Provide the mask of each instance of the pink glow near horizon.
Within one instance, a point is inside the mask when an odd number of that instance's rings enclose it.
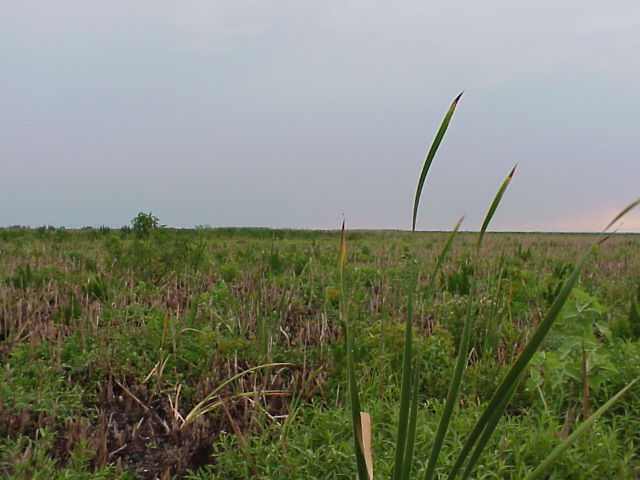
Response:
[[[516,225],[514,230],[529,230],[568,232],[601,232],[606,226],[622,209],[620,208],[605,207],[600,209],[589,211],[580,212],[564,216],[559,216],[546,222],[527,225]],[[640,211],[632,211],[615,224],[610,230],[622,233],[640,233]]]

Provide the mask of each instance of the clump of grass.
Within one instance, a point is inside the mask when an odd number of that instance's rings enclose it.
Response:
[[[191,409],[185,417],[182,423],[182,428],[197,418],[210,412],[215,410],[229,401],[235,399],[245,397],[284,395],[288,393],[282,390],[260,390],[244,392],[223,396],[221,393],[225,387],[248,374],[260,370],[267,370],[276,367],[287,367],[293,365],[289,363],[270,363],[259,365],[245,370],[222,382]]]
[[[447,479],[452,480],[462,471],[462,480],[469,478],[523,377],[529,363],[558,317],[588,259],[610,237],[606,234],[587,249],[557,292],[549,309],[513,364],[499,384],[484,411],[477,421],[448,474]],[[418,283],[415,273],[410,272],[407,284],[407,302],[400,400],[392,480],[407,480],[411,478],[417,424],[419,365],[412,350],[413,340],[413,299]],[[343,326],[345,349],[347,353],[347,372],[357,471],[360,480],[373,480],[373,462],[371,456],[371,421],[368,413],[361,411],[353,349],[354,341],[349,316],[345,310],[346,300],[343,271],[346,258],[345,226],[343,222],[340,240],[340,257],[339,262],[341,293],[340,318]],[[463,375],[466,367],[473,321],[473,302],[477,281],[472,277],[467,298],[466,314],[455,366],[445,404],[432,445],[424,476],[425,480],[435,479],[438,461],[460,392]],[[529,480],[542,476],[561,455],[623,395],[638,381],[639,377],[630,382],[583,422],[566,438],[533,470],[525,478]],[[428,152],[419,178],[413,205],[412,231],[415,231],[418,208],[426,177],[462,94],[456,97],[447,111]],[[476,242],[473,261],[478,264],[485,234],[515,172],[514,166],[498,189],[484,219]],[[427,290],[432,295],[433,282],[458,232],[461,219],[452,230],[436,261]],[[603,234],[639,204],[640,199],[624,208],[604,229]]]

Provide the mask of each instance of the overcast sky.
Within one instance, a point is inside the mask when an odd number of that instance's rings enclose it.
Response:
[[[640,1],[609,2],[581,0],[515,2],[511,0],[457,1],[259,1],[247,0],[171,1],[0,1],[0,225],[122,226],[140,211],[151,211],[169,226],[257,226],[303,228],[338,228],[344,214],[350,228],[410,228],[413,197],[423,158],[448,105],[461,90],[466,90],[426,182],[418,220],[419,230],[448,229],[465,213],[465,229],[477,229],[497,188],[514,163],[519,168],[491,227],[496,230],[600,231],[616,213],[640,195]],[[640,212],[627,217],[621,230],[640,231]]]

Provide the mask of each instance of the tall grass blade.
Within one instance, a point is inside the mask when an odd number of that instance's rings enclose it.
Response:
[[[346,321],[342,323],[344,326],[345,346],[347,353],[347,369],[352,418],[354,442],[355,454],[359,480],[369,480],[365,456],[364,457],[363,428],[361,418],[361,409],[354,364],[351,334]]]
[[[343,220],[341,229],[340,242],[340,248],[339,265],[340,271],[341,277],[343,273],[343,269],[346,259],[346,249],[345,226],[345,221]]]
[[[403,479],[409,479],[410,477],[414,454],[417,423],[418,396],[420,373],[420,360],[416,358],[413,376],[412,396],[409,416],[409,421],[405,451],[401,477]],[[456,224],[448,236],[447,240],[438,257],[433,269],[427,288],[427,299],[430,299],[433,293],[433,289],[437,275],[440,270],[457,234],[464,217],[462,217]]]
[[[444,439],[449,426],[455,405],[458,399],[462,378],[466,365],[469,346],[472,323],[472,308],[475,291],[475,281],[473,281],[468,295],[465,320],[457,358],[455,367],[444,408],[428,461],[424,479],[427,480],[432,480],[435,474],[435,470]],[[477,244],[474,271],[477,265],[480,250],[484,234],[494,214],[515,171],[515,166],[507,178],[503,182],[495,196],[484,220],[481,232]]]
[[[457,222],[452,230],[449,234],[446,242],[439,255],[437,259],[434,267],[429,282],[427,286],[427,294],[429,297],[432,293],[436,278],[441,269],[445,259],[453,243],[453,241],[457,235],[460,227],[464,219],[463,215]]]
[[[503,196],[515,172],[517,165],[513,167],[513,168],[503,182],[495,196],[491,205],[486,215],[480,230],[480,234],[478,238],[477,246],[477,250],[479,250],[481,245],[488,226]]]
[[[423,187],[429,170],[436,153],[449,125],[451,118],[460,99],[464,92],[461,92],[453,101],[445,115],[428,152],[420,175],[414,200],[412,224],[412,231],[415,231],[415,228],[419,203]]]
[[[340,279],[340,292],[341,296],[340,307],[340,318],[343,329],[344,341],[347,359],[347,369],[348,385],[351,408],[354,444],[357,468],[359,480],[370,480],[366,462],[365,455],[363,428],[361,416],[361,409],[353,356],[353,351],[350,324],[346,310],[346,300],[344,274],[344,266],[346,262],[346,245],[345,222],[343,219],[340,240],[340,254],[338,263]]]
[[[415,447],[415,441],[417,425],[418,398],[420,379],[420,361],[417,357],[415,364],[413,375],[412,396],[409,415],[409,423],[407,433],[407,438],[402,469],[401,479],[408,480],[411,478],[411,472]]]
[[[438,427],[427,465],[427,469],[425,473],[425,480],[433,480],[435,473],[435,469],[444,440],[447,431],[450,423],[455,405],[457,402],[462,378],[466,364],[469,342],[470,338],[471,324],[472,293],[470,290],[467,304],[466,315],[455,367],[445,403],[445,406]]]
[[[609,230],[615,223],[632,210],[640,204],[640,199],[638,199],[630,204],[621,211],[607,226],[603,231],[605,232]]]
[[[608,410],[634,385],[640,380],[640,376],[631,382],[612,397],[601,407],[594,413],[580,424],[570,436],[565,439],[553,449],[551,453],[531,472],[526,476],[524,480],[533,480],[541,477],[552,465],[571,445],[579,436],[583,434]]]
[[[415,284],[411,278],[409,288],[405,326],[405,335],[402,373],[401,396],[399,414],[398,426],[396,438],[396,446],[393,479],[398,480],[402,478],[402,472],[405,454],[405,449],[407,441],[407,428],[409,419],[411,395],[413,381],[412,380],[412,352],[413,300]]]
[[[511,387],[507,395],[504,396],[499,406],[494,411],[487,424],[487,428],[485,428],[468,462],[462,477],[464,479],[468,478],[472,471],[484,448],[488,442],[500,419],[521,380],[525,374],[524,370],[519,378]]]

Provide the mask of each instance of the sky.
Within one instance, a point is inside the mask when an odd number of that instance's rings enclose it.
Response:
[[[339,228],[343,215],[350,229],[410,229],[414,192],[425,154],[449,104],[460,91],[465,91],[426,180],[417,221],[418,230],[448,230],[465,214],[463,229],[477,230],[500,183],[516,163],[517,172],[489,229],[513,231],[600,231],[623,208],[640,196],[640,1],[607,2],[587,0],[516,2],[510,0],[458,1],[211,0],[169,1],[0,1],[0,225],[119,226],[129,224],[139,211],[152,212],[164,224],[177,227],[257,226],[280,228]],[[617,229],[640,232],[640,213],[634,210]]]

